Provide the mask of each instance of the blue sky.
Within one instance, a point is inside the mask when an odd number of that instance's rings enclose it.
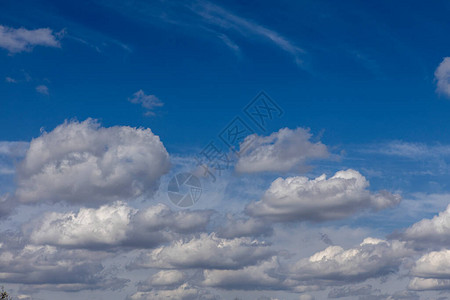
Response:
[[[388,1],[370,5],[359,2],[346,1],[338,5],[324,2],[310,3],[283,2],[275,7],[269,3],[248,6],[230,3],[169,4],[164,2],[108,2],[108,6],[98,2],[67,3],[31,1],[21,5],[7,1],[2,4],[1,23],[14,27],[37,28],[48,27],[56,32],[66,30],[59,49],[36,47],[32,53],[9,55],[7,50],[2,50],[2,75],[24,81],[26,72],[32,79],[30,84],[14,85],[3,82],[2,97],[14,102],[2,110],[2,125],[11,127],[8,138],[30,139],[43,124],[51,128],[69,118],[100,117],[106,125],[119,124],[151,126],[165,138],[168,147],[186,135],[194,144],[204,142],[260,90],[265,90],[284,106],[289,113],[284,120],[286,126],[305,126],[317,130],[325,129],[331,142],[370,142],[374,140],[399,139],[428,142],[444,141],[442,129],[447,123],[448,102],[436,97],[433,72],[445,55],[449,43],[444,37],[448,26],[445,2],[426,3],[392,4]],[[138,108],[124,101],[139,88],[157,96],[166,104],[159,118],[143,118]],[[251,24],[238,29],[217,25],[223,16],[211,21],[199,15],[205,6],[217,6],[227,13]],[[300,50],[293,54],[263,34],[259,34],[254,27],[269,30]],[[49,97],[39,97],[35,92],[35,85],[46,83],[50,90]],[[238,50],[229,46],[220,38],[223,34]],[[21,128],[17,118],[27,119]],[[179,132],[178,119],[186,131]],[[204,126],[213,123],[217,126]]]
[[[424,264],[447,258],[450,239],[437,224],[450,224],[446,209],[449,197],[450,151],[450,112],[449,3],[445,1],[379,1],[372,3],[364,1],[219,1],[4,1],[0,2],[0,144],[0,220],[6,230],[0,245],[13,244],[2,250],[35,271],[23,253],[28,247],[57,261],[79,254],[79,273],[56,269],[35,282],[25,276],[0,278],[0,284],[31,299],[72,299],[84,294],[100,299],[109,297],[115,284],[122,299],[182,298],[187,299],[231,299],[236,296],[249,300],[268,295],[272,299],[323,299],[344,293],[349,300],[370,295],[376,299],[447,299],[450,288],[450,270],[432,270]],[[196,248],[197,242],[229,244],[231,265],[216,265],[211,261],[190,264],[170,261],[170,255],[186,246]],[[182,171],[201,178],[203,193],[195,205],[185,210],[170,203],[166,193],[169,180]],[[352,268],[361,271],[357,280],[343,268],[336,276],[307,259],[324,250],[338,270],[347,249],[380,256],[380,269],[363,263]],[[195,159],[212,140],[233,160],[225,171],[214,170],[217,181],[206,175]],[[248,150],[240,143],[241,156],[237,156],[220,140],[220,134],[238,116],[253,130]],[[270,118],[261,130],[246,114],[244,108],[263,90],[283,112]],[[161,263],[140,261],[140,254],[157,249],[168,251]],[[250,239],[256,239],[260,254],[248,253],[249,261],[233,256],[233,251],[246,253]],[[249,273],[262,275],[238,285],[224,271],[234,279]],[[89,238],[95,226],[108,229],[99,239]],[[93,283],[77,282],[78,275],[93,277]],[[55,222],[57,230],[38,217],[43,214]],[[0,260],[0,274],[8,272],[8,261]],[[149,235],[139,236],[137,226],[148,229]],[[369,237],[384,239],[380,242],[360,242]],[[118,216],[118,224],[103,216],[110,214]],[[226,255],[217,250],[210,254],[212,259]],[[63,273],[67,287],[55,279]],[[308,241],[309,245],[299,250],[299,241]],[[386,283],[386,278],[392,279],[398,286]],[[289,240],[289,235],[298,236],[296,241]],[[66,220],[71,213],[75,223]],[[274,270],[280,277],[270,277]]]

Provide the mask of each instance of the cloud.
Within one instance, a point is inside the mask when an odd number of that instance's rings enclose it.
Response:
[[[424,248],[443,247],[450,247],[450,204],[445,211],[439,213],[439,215],[435,216],[431,219],[424,219],[414,224],[403,232],[397,234],[393,234],[393,237],[399,238],[406,241],[410,241],[417,246],[420,246]]]
[[[51,246],[47,246],[25,245],[17,248],[18,244],[11,241],[5,240],[5,236],[3,231],[0,247],[0,270],[1,278],[3,283],[13,283],[29,285],[37,288],[41,287],[52,290],[72,291],[76,291],[88,289],[105,289],[109,288],[114,289],[123,287],[127,280],[117,278],[108,273],[100,261],[107,256],[105,253],[95,253],[77,250],[60,250]]]
[[[133,211],[131,208],[122,203],[118,203],[111,205],[104,205],[97,209],[81,208],[78,213],[59,213],[53,212],[47,213],[38,221],[33,224],[33,229],[30,235],[30,240],[36,244],[46,244],[81,248],[89,246],[106,245],[116,245],[127,238],[127,231]]]
[[[251,218],[246,219],[240,218],[235,218],[231,215],[227,215],[227,219],[224,225],[218,229],[217,236],[226,238],[247,237],[253,237],[263,235],[271,235],[273,231],[271,224],[269,224],[259,219]]]
[[[300,66],[302,63],[301,55],[306,52],[291,41],[277,32],[261,25],[251,20],[239,16],[215,4],[205,1],[200,1],[191,6],[192,11],[201,17],[205,23],[215,26],[225,31],[233,31],[247,38],[259,38],[268,41],[279,48],[290,54],[295,58],[295,62]]]
[[[260,201],[250,203],[246,208],[247,213],[254,217],[260,217],[280,222],[297,221],[313,221],[318,222],[345,218],[362,210],[367,208],[378,210],[397,205],[401,199],[400,195],[390,193],[386,191],[381,191],[376,194],[372,193],[367,189],[369,182],[359,172],[349,169],[350,170],[340,171],[328,180],[324,174],[314,179],[310,180],[306,177],[289,177],[285,179],[279,178],[274,181],[265,193]]]
[[[17,83],[17,80],[13,78],[9,77],[6,77],[5,80],[7,83]]]
[[[315,297],[311,295],[307,294],[303,294],[305,295],[300,295],[299,298],[299,300],[315,300]]]
[[[366,148],[361,149],[362,152],[371,153],[377,153],[385,155],[393,156],[404,157],[417,160],[421,159],[438,158],[446,156],[450,156],[450,145],[429,145],[421,143],[412,143],[400,141],[392,141],[385,144],[376,144]]]
[[[174,289],[156,289],[149,292],[138,292],[129,297],[129,300],[165,300],[169,299],[190,300],[196,300],[219,299],[207,291],[188,285],[190,284],[185,283]]]
[[[450,250],[447,249],[439,251],[433,251],[426,254],[417,260],[415,265],[410,272],[415,276],[425,278],[443,278],[450,279]]]
[[[29,146],[29,142],[24,142],[12,141],[14,142],[6,141],[0,141],[0,156],[4,156],[9,157],[16,158],[25,156],[27,150]]]
[[[291,40],[280,33],[274,30],[262,25],[255,21],[240,16],[220,6],[208,1],[197,1],[183,5],[176,4],[176,2],[164,2],[160,4],[149,4],[144,1],[139,1],[137,5],[133,6],[124,4],[119,2],[109,1],[106,5],[118,11],[123,14],[137,18],[144,22],[148,22],[152,23],[156,20],[181,27],[186,30],[193,31],[193,35],[197,38],[203,35],[213,35],[236,54],[240,54],[240,47],[233,40],[240,40],[243,38],[247,41],[257,41],[272,45],[277,48],[292,56],[297,65],[303,65],[302,57],[306,52]]]
[[[303,281],[316,280],[322,281],[329,285],[337,285],[345,283],[358,282],[363,281],[369,278],[375,278],[397,272],[404,258],[410,256],[412,251],[407,249],[403,243],[399,241],[388,241],[372,238],[367,238],[357,247],[346,250],[339,246],[331,246],[322,251],[316,253],[308,258],[301,259],[290,268],[292,278]]]
[[[258,264],[246,266],[242,268],[232,270],[228,269],[222,270],[217,269],[203,270],[203,276],[204,278],[201,285],[208,287],[218,288],[228,290],[280,290],[301,293],[319,290],[319,286],[313,283],[303,283],[297,280],[290,278],[284,271],[277,256],[273,256],[258,263]]]
[[[154,116],[155,114],[153,110],[157,107],[159,107],[163,106],[163,102],[162,102],[154,95],[146,95],[144,91],[140,90],[133,94],[133,97],[128,99],[129,102],[137,104],[141,104],[142,107],[146,109],[145,115],[148,116]]]
[[[7,217],[12,213],[17,204],[14,200],[10,195],[6,193],[7,194],[0,195],[0,219]]]
[[[375,291],[379,292],[379,290],[375,290],[373,289],[371,285],[366,285],[356,286],[352,285],[350,286],[346,286],[332,289],[328,294],[328,298],[339,298],[355,296],[365,296],[373,294],[374,292]]]
[[[270,248],[268,244],[247,238],[224,239],[218,237],[213,233],[208,235],[204,233],[199,236],[187,241],[179,240],[172,243],[171,245],[158,248],[149,252],[145,252],[131,264],[131,268],[176,268],[180,269],[191,268],[218,269],[234,269],[253,264],[274,254],[274,251]]]
[[[425,278],[420,278],[416,277],[409,282],[408,288],[411,290],[420,291],[441,290],[450,290],[450,280],[448,279]]]
[[[11,176],[15,174],[16,170],[15,165],[19,159],[22,159],[25,155],[26,151],[28,148],[29,143],[23,142],[16,142],[0,141],[0,176]]]
[[[407,287],[411,290],[419,291],[434,290],[450,290],[450,254],[450,250],[445,249],[440,251],[435,251],[427,253],[417,260],[414,267],[412,269],[410,274],[414,276]]]
[[[279,269],[279,264],[275,256],[270,259],[271,260],[264,261],[257,265],[247,266],[241,269],[235,270],[203,270],[204,280],[201,284],[208,287],[213,287],[225,289],[241,289],[245,290],[264,289],[286,289],[282,277],[276,276],[276,270]]]
[[[177,270],[162,270],[150,277],[147,281],[139,283],[138,287],[140,291],[149,291],[156,287],[163,287],[178,286],[184,283],[186,278],[186,274]]]
[[[43,85],[40,85],[36,87],[36,91],[41,94],[45,95],[49,95],[49,90],[47,86]]]
[[[398,291],[391,294],[385,294],[381,293],[373,295],[369,295],[361,296],[357,299],[362,300],[418,300],[422,298],[417,294],[417,293],[409,291]],[[437,298],[437,300],[440,300],[440,298]]]
[[[246,173],[252,173],[270,171],[278,171],[285,172],[295,168],[299,169],[306,168],[305,163],[313,159],[327,158],[329,154],[326,146],[320,142],[314,143],[310,142],[311,134],[308,129],[299,128],[292,130],[288,128],[284,128],[266,137],[259,136],[255,134],[250,136],[245,139],[242,145],[250,144],[249,148],[245,149],[239,158],[235,167],[237,172]]]
[[[119,200],[129,200],[143,195],[150,196],[158,188],[160,177],[168,171],[170,166],[168,154],[158,136],[154,135],[150,129],[136,128],[125,126],[117,126],[106,128],[101,127],[95,120],[88,119],[83,122],[71,121],[58,126],[52,131],[32,140],[25,157],[18,169],[16,197],[23,203],[48,202],[66,201],[72,203],[91,205]]]
[[[59,40],[63,32],[59,33],[54,33],[51,29],[47,28],[43,28],[31,30],[28,30],[24,28],[13,28],[5,26],[0,25],[0,48],[3,48],[7,50],[11,53],[17,53],[27,51],[31,51],[34,46],[60,47],[60,43]]]
[[[436,70],[434,74],[437,81],[437,85],[436,92],[443,94],[449,97],[450,97],[450,57],[445,57]]]
[[[450,290],[450,250],[446,249],[439,251],[433,251],[425,254],[417,260],[414,266],[411,270],[411,275],[414,276],[410,282],[408,288],[412,290],[420,291],[429,290]]]
[[[51,212],[36,220],[32,221],[28,225],[30,241],[39,245],[51,245],[72,248],[105,249],[121,246],[126,247],[154,247],[179,236],[176,234],[184,234],[202,230],[208,224],[211,211],[187,211],[173,212],[166,205],[160,204],[139,210],[130,207],[121,201],[110,205],[104,205],[97,209],[87,208],[82,208],[77,212],[61,213]]]

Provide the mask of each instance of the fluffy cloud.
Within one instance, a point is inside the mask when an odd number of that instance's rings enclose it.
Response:
[[[282,289],[286,288],[281,277],[274,276],[275,271],[280,268],[276,257],[272,257],[270,260],[264,261],[257,265],[247,266],[241,269],[235,270],[204,270],[204,280],[202,284],[209,287],[219,287],[225,289]]]
[[[397,271],[402,263],[404,257],[410,255],[411,251],[404,247],[404,243],[397,241],[388,241],[371,238],[367,238],[357,247],[346,250],[339,246],[331,246],[322,251],[316,253],[308,258],[302,259],[291,267],[292,277],[298,280],[322,280],[327,282],[327,284],[338,284],[363,281],[369,278],[374,278],[390,274]]]
[[[436,91],[449,97],[450,97],[450,57],[445,57],[436,70],[434,76],[435,74],[435,78],[437,81],[437,86]]]
[[[2,232],[2,239],[3,243],[0,244],[0,274],[2,282],[7,283],[18,283],[40,287],[39,286],[54,290],[75,291],[87,289],[122,288],[127,280],[109,277],[100,261],[106,254],[98,252],[94,253],[81,250],[60,250],[51,246],[45,246],[25,245],[21,247],[11,247],[11,241],[5,241]]]
[[[17,53],[25,51],[31,51],[34,46],[60,47],[59,38],[63,33],[54,33],[51,29],[47,28],[43,28],[31,30],[28,30],[24,28],[13,28],[0,25],[0,47],[5,49],[12,53]]]
[[[41,201],[48,201],[52,202],[65,201],[90,205],[108,201],[130,199],[143,195],[150,195],[159,186],[159,178],[169,170],[169,156],[158,136],[154,135],[150,129],[140,129],[124,126],[118,126],[107,128],[103,128],[94,120],[89,119],[83,122],[66,122],[48,133],[44,133],[39,137],[32,140],[25,157],[18,170],[16,197],[22,202],[29,203]]]
[[[430,248],[446,246],[450,246],[450,204],[445,211],[441,212],[436,216],[431,219],[424,219],[414,224],[403,232],[398,235],[393,235],[399,237],[400,239],[410,241],[416,245],[427,248]]]
[[[277,256],[273,256],[269,258],[258,263],[258,264],[246,266],[242,268],[233,270],[217,270],[219,269],[204,270],[203,273],[204,279],[202,283],[203,286],[233,290],[281,290],[300,293],[322,289],[319,285],[309,282],[302,282],[292,278],[285,272],[280,264]]]
[[[186,276],[184,273],[177,270],[162,270],[155,274],[146,281],[142,282],[138,285],[140,291],[148,291],[156,287],[168,287],[176,285],[180,285],[184,283]]]
[[[349,170],[337,172],[334,176],[328,179],[323,175],[310,181],[307,177],[289,177],[285,179],[279,178],[274,181],[265,193],[260,201],[249,204],[246,209],[248,214],[257,217],[262,217],[277,221],[324,221],[344,218],[350,215],[367,208],[378,210],[397,205],[401,199],[401,196],[384,191],[374,194],[367,190],[369,183],[359,172],[349,169]]]
[[[268,171],[288,171],[295,168],[304,168],[306,162],[312,159],[324,158],[329,155],[326,146],[319,142],[313,144],[310,140],[312,135],[308,130],[300,128],[293,130],[288,128],[284,128],[266,137],[262,137],[255,134],[248,137],[243,141],[242,145],[250,145],[245,149],[241,149],[242,153],[235,167],[236,171],[243,173],[252,173]]]
[[[429,277],[442,278],[446,278],[450,279],[450,250],[443,250],[441,251],[434,251],[426,254],[417,260],[415,266],[411,269],[412,274],[418,277],[422,277],[426,278]]]
[[[30,240],[36,244],[45,244],[74,247],[93,247],[103,245],[116,245],[127,238],[127,230],[130,223],[131,216],[134,212],[131,208],[121,203],[107,206],[102,206],[98,209],[81,208],[78,213],[71,212],[69,213],[59,213],[53,212],[47,213],[35,224],[33,224],[33,229],[30,235]]]
[[[417,260],[414,266],[411,270],[411,274],[415,277],[411,281],[408,287],[412,290],[450,290],[450,250],[445,249],[440,251],[433,251],[425,254]]]
[[[450,280],[448,279],[425,278],[420,278],[416,277],[409,282],[408,288],[411,290],[419,291],[434,290],[450,290]]]
[[[254,264],[274,254],[274,251],[265,243],[247,238],[224,239],[218,237],[214,234],[203,234],[188,241],[179,240],[174,242],[170,245],[161,247],[151,251],[143,253],[131,266],[135,268],[194,268],[217,269],[235,269]]]
[[[50,212],[27,226],[32,228],[29,235],[33,243],[39,245],[54,245],[71,248],[83,248],[100,249],[119,246],[136,247],[152,247],[177,237],[177,233],[187,233],[202,229],[208,224],[211,212],[207,211],[187,211],[173,212],[166,205],[160,204],[140,210],[133,209],[122,202],[118,202],[111,205],[104,205],[97,209],[87,208],[82,208],[77,212],[62,213]]]

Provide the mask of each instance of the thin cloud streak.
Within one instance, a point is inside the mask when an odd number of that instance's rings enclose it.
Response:
[[[250,37],[252,36],[261,37],[269,40],[278,47],[294,56],[295,62],[299,65],[301,65],[302,61],[299,56],[306,52],[297,46],[277,32],[260,25],[255,22],[248,20],[230,12],[219,6],[208,2],[199,2],[199,5],[191,7],[192,11],[203,18],[205,22],[221,27],[223,29],[232,29],[238,32],[245,37]]]

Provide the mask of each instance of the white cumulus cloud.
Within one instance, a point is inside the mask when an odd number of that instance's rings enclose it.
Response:
[[[450,250],[445,249],[440,251],[433,251],[425,254],[417,260],[414,266],[411,270],[411,275],[414,276],[410,282],[408,287],[412,290],[422,291],[425,290],[450,290]]]
[[[162,270],[155,274],[147,280],[147,281],[140,284],[140,290],[151,290],[153,287],[158,286],[162,286],[167,287],[165,286],[181,285],[184,281],[186,279],[186,275],[184,273],[177,270]]]
[[[369,278],[374,278],[386,275],[397,271],[402,263],[404,257],[410,256],[412,252],[406,248],[403,242],[397,241],[388,241],[372,238],[366,238],[359,246],[346,250],[339,246],[331,246],[322,251],[316,253],[308,258],[301,259],[296,264],[291,267],[292,277],[299,280],[325,280],[330,284],[337,284],[363,281]]]
[[[110,205],[104,205],[97,209],[89,208],[82,208],[77,212],[61,213],[51,212],[38,219],[31,222],[27,227],[31,227],[29,235],[31,240],[34,244],[59,246],[71,248],[81,248],[100,249],[119,246],[136,247],[153,247],[177,237],[182,234],[186,234],[198,230],[203,230],[209,221],[210,211],[186,211],[174,212],[163,204],[148,207],[140,210],[134,209],[122,202],[118,202]]]
[[[25,157],[18,169],[16,197],[22,202],[29,203],[42,201],[51,202],[66,201],[72,203],[91,205],[119,200],[128,200],[144,195],[150,196],[158,188],[160,177],[168,171],[170,166],[168,154],[158,136],[154,135],[150,129],[134,128],[126,126],[117,126],[106,128],[101,127],[95,120],[88,119],[83,122],[71,121],[58,126],[52,131],[32,140]]]
[[[307,162],[313,159],[327,158],[329,154],[326,146],[320,142],[312,143],[310,139],[312,135],[307,129],[299,128],[293,130],[288,128],[284,128],[265,137],[256,135],[249,136],[243,141],[241,145],[250,145],[245,149],[241,149],[243,153],[239,158],[235,167],[237,172],[246,173],[252,173],[270,171],[280,171],[285,172],[295,168],[300,169],[305,168]]]
[[[240,268],[244,266],[254,264],[274,254],[274,251],[265,243],[247,238],[224,239],[217,237],[214,233],[210,234],[203,233],[199,236],[187,241],[181,240],[176,241],[168,246],[164,246],[142,254],[133,264],[133,267],[148,268],[194,268],[217,269],[231,269]]]
[[[276,179],[265,193],[260,201],[254,202],[247,206],[247,213],[256,217],[262,217],[277,221],[323,221],[341,219],[364,209],[370,208],[376,210],[394,206],[400,202],[401,198],[399,195],[390,193],[386,191],[381,191],[375,194],[367,190],[369,183],[359,172],[349,169],[350,170],[340,171],[330,178],[326,179],[326,174],[311,180],[306,177],[289,177],[285,179],[281,178]]]
[[[431,219],[424,219],[414,224],[403,232],[399,234],[400,238],[411,242],[415,244],[426,248],[441,247],[450,247],[450,204],[445,211],[441,212],[436,216]]]

